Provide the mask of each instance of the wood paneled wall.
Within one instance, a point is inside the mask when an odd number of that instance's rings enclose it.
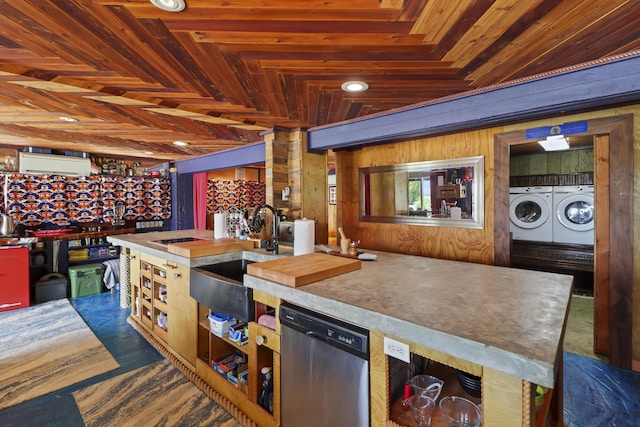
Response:
[[[289,209],[287,202],[282,202],[282,190],[288,185],[288,160],[289,138],[289,132],[276,131],[265,136],[265,142],[266,158],[265,165],[266,187],[266,203],[277,209]]]
[[[640,107],[636,105],[510,125],[503,128],[496,128],[399,143],[367,147],[360,150],[345,150],[336,152],[336,170],[338,203],[336,207],[336,226],[342,226],[349,238],[360,240],[362,248],[491,264],[508,265],[508,259],[499,260],[494,256],[495,238],[493,234],[495,228],[508,235],[509,224],[508,215],[496,222],[495,211],[501,209],[508,212],[508,183],[496,188],[494,180],[496,162],[509,161],[505,159],[498,159],[492,146],[494,134],[562,123],[628,114],[633,114],[633,153],[625,154],[629,160],[633,159],[633,177],[624,177],[623,182],[628,186],[632,181],[633,206],[637,206],[640,198]],[[358,168],[382,165],[480,155],[485,156],[485,227],[481,230],[359,222]],[[618,273],[629,275],[624,279],[631,288],[631,340],[627,343],[632,345],[632,368],[640,372],[640,268],[635,268],[640,262],[640,209],[629,209],[615,214],[630,216],[633,226],[627,227],[627,233],[632,242],[632,265],[618,269]],[[501,253],[508,253],[509,249],[495,247]],[[508,246],[508,236],[501,240]],[[623,326],[628,329],[628,316]],[[496,206],[496,199],[504,206]],[[605,133],[594,129],[595,134]]]
[[[281,209],[283,214],[288,215],[291,220],[306,218],[316,220],[315,235],[317,243],[327,243],[328,237],[327,206],[327,154],[317,154],[307,152],[306,132],[299,130],[288,131],[282,130],[277,130],[266,138],[266,165],[267,203],[277,209]],[[291,190],[288,202],[282,200],[282,190],[288,186]]]
[[[326,154],[308,153],[307,148],[307,133],[299,131],[292,134],[292,140],[289,151],[290,157],[289,165],[291,189],[293,195],[301,194],[299,216],[293,216],[297,219],[302,218],[316,220],[315,233],[315,239],[317,243],[328,243],[328,229],[327,212],[328,208],[327,189],[327,179],[328,171]]]
[[[493,210],[493,138],[495,133],[501,132],[503,128],[493,128],[457,134],[369,147],[356,151],[337,151],[336,156],[336,169],[338,192],[338,226],[342,226],[349,238],[361,241],[361,248],[487,264],[493,264],[494,251],[493,240],[494,219]],[[483,229],[474,229],[360,222],[359,217],[358,168],[366,167],[434,160],[452,159],[473,156],[485,156],[484,194],[485,214],[485,225]]]

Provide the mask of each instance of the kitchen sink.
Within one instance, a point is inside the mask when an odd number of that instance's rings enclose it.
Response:
[[[243,277],[247,269],[247,265],[254,262],[243,258],[234,260],[191,268],[190,280],[190,295],[197,301],[212,310],[243,321],[254,321],[254,305],[252,289],[243,286]]]

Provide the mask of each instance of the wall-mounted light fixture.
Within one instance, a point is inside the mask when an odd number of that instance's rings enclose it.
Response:
[[[341,87],[343,91],[355,93],[356,92],[361,92],[366,91],[369,87],[369,86],[366,82],[362,81],[347,81],[341,85]]]
[[[179,12],[185,9],[186,5],[184,0],[149,0],[153,5],[163,10],[171,12]]]
[[[569,143],[567,138],[563,135],[552,135],[547,137],[545,140],[541,140],[537,142],[543,147],[545,151],[556,151],[565,150],[569,149]]]

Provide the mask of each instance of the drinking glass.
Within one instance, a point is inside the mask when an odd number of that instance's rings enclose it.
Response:
[[[479,427],[481,423],[481,412],[479,407],[472,402],[462,397],[456,396],[446,396],[440,400],[439,406],[440,406],[442,425],[448,427]]]
[[[412,421],[416,427],[428,427],[431,425],[432,415],[435,405],[435,400],[425,395],[415,394],[408,399]]]

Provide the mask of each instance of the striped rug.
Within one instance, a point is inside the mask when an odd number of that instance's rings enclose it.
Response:
[[[122,426],[177,426],[240,427],[239,423],[224,409],[204,394],[166,359],[88,387],[73,393],[78,408],[87,427]]]
[[[115,369],[120,366],[86,324],[67,299],[61,299],[30,307],[0,313],[0,410],[60,389]]]

